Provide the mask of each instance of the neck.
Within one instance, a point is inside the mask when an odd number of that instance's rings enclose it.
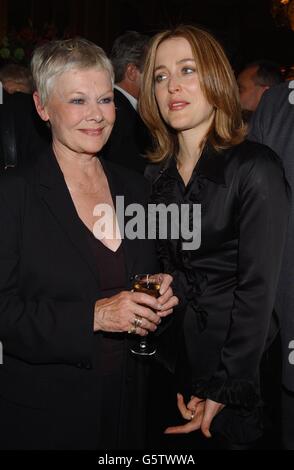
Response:
[[[62,149],[58,143],[53,143],[53,150],[64,177],[69,190],[73,192],[79,192],[89,194],[97,192],[100,185],[99,181],[103,172],[102,166],[97,157],[98,155],[78,154],[67,149]]]
[[[195,128],[185,130],[178,133],[179,151],[177,157],[179,167],[182,166],[189,168],[194,168],[198,161],[201,155],[202,150],[206,140],[207,135],[213,121],[214,117],[214,113],[212,113],[209,119],[204,121]]]
[[[179,152],[177,158],[179,168],[182,167],[190,167],[194,168],[198,161],[200,157],[203,145],[203,141],[198,141],[190,136],[181,134],[179,137]]]
[[[79,172],[90,173],[96,167],[97,163],[97,154],[80,154],[71,150],[68,148],[53,140],[53,150],[55,154],[57,160],[61,168],[73,172]]]
[[[115,84],[124,90],[136,99],[138,99],[138,90],[136,85],[132,82],[124,79],[120,82],[119,82]]]

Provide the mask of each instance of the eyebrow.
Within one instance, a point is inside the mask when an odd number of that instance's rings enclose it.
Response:
[[[194,62],[195,64],[195,59],[193,58],[186,58],[182,59],[176,62],[177,65],[182,63],[189,62]],[[154,72],[158,70],[159,69],[167,67],[164,65],[160,65],[158,66],[154,69]]]
[[[75,91],[72,91],[68,94],[78,94],[85,95],[85,93],[77,90],[78,91],[73,90]]]
[[[81,91],[75,90],[70,92],[69,91],[69,95],[78,94],[85,96],[88,96],[86,95],[88,94]],[[113,89],[111,87],[110,89],[100,94],[99,97],[103,96],[109,93],[113,93]]]

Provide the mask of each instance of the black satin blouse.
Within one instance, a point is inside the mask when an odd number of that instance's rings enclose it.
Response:
[[[182,239],[158,240],[158,250],[163,269],[175,276],[174,287],[184,306],[183,329],[191,371],[192,393],[197,396],[211,399],[245,411],[255,409],[259,403],[259,364],[268,338],[288,219],[288,202],[287,187],[281,162],[274,152],[267,147],[248,141],[218,153],[207,144],[186,187],[178,172],[175,158],[170,158],[159,170],[150,169],[148,178],[152,180],[152,203],[189,204],[192,214],[192,204],[201,204],[201,244],[198,250],[182,250]]]

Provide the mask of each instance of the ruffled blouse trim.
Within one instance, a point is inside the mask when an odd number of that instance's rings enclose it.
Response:
[[[208,380],[199,380],[193,384],[193,394],[200,398],[208,398],[219,403],[222,403],[230,406],[243,408],[246,410],[252,410],[261,404],[260,397],[256,391],[256,387],[253,382],[241,379],[232,379],[228,378],[226,379],[212,378]]]

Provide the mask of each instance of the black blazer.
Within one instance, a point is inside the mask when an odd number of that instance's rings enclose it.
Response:
[[[103,432],[99,418],[99,378],[95,370],[97,350],[97,335],[93,333],[93,317],[95,300],[99,298],[99,284],[92,254],[60,169],[52,151],[48,150],[31,169],[2,175],[0,182],[0,338],[4,352],[4,364],[0,366],[0,406],[3,425],[0,430],[0,449],[5,441],[10,423],[15,423],[16,429],[11,433],[16,448],[21,417],[27,409],[26,423],[33,422],[28,432],[32,439],[31,445],[42,448],[47,437],[53,448],[84,448],[94,449],[99,446],[99,433]],[[136,424],[140,417],[136,404],[138,370],[143,366],[129,352],[130,335],[125,335],[125,353],[121,384],[122,411],[120,432],[122,445],[140,446]],[[149,186],[142,177],[109,162],[102,162],[113,196],[124,195],[126,204],[135,202],[145,204]],[[137,272],[158,272],[153,242],[123,239],[123,243],[128,277]],[[123,444],[127,426],[131,427],[135,435],[132,444]],[[127,422],[126,414],[134,407],[134,423]],[[9,403],[16,404],[17,412],[9,407]],[[131,287],[127,282],[126,289]]]
[[[294,106],[290,99],[293,98],[293,89],[288,87],[291,83],[287,82],[276,86],[272,87],[264,93],[257,109],[253,116],[250,132],[250,139],[267,145],[273,149],[282,159],[286,176],[292,191],[292,200],[286,245],[279,283],[275,308],[279,316],[281,327],[281,333],[283,357],[283,383],[289,390],[294,391],[294,383],[293,364],[290,359],[293,349],[292,342],[294,338],[294,293],[293,284],[291,281],[294,277],[294,239],[293,235],[294,227],[294,206],[293,202],[294,186],[294,167],[293,163],[294,149]]]
[[[143,173],[147,162],[144,156],[151,145],[151,139],[147,129],[144,123],[127,98],[118,90],[114,88],[114,98],[116,109],[116,119],[113,130],[107,143],[103,150],[103,157],[121,165],[139,172]]]
[[[201,244],[198,250],[182,250],[182,240],[158,240],[158,251],[165,271],[174,274],[177,293],[186,304],[183,326],[183,332],[191,369],[191,373],[188,396],[192,394],[236,407],[251,409],[259,404],[258,387],[259,365],[268,337],[286,233],[289,206],[282,165],[275,153],[265,146],[246,141],[239,145],[218,153],[207,145],[195,168],[189,184],[186,188],[177,170],[175,159],[171,158],[155,175],[156,166],[151,168],[153,176],[152,203],[201,204]]]

